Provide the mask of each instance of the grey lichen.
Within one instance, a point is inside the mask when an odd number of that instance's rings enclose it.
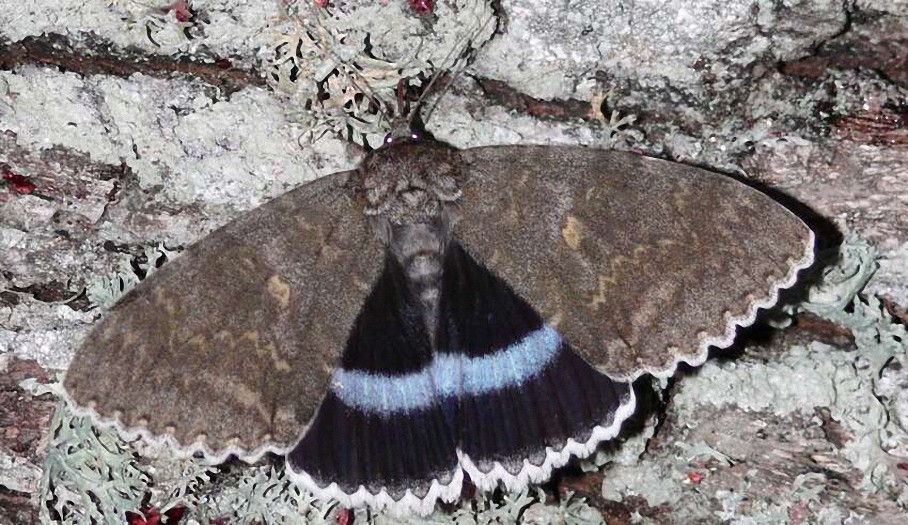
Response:
[[[628,144],[632,145],[640,143],[643,139],[643,135],[641,131],[630,126],[637,121],[636,115],[626,115],[622,117],[618,111],[612,111],[607,119],[595,102],[603,103],[595,97],[592,102],[595,112],[598,115],[603,127],[603,149],[629,149]],[[620,148],[621,144],[625,144],[625,148]]]
[[[195,19],[188,0],[175,0],[170,3],[162,2],[157,6],[133,0],[107,0],[108,7],[121,18],[126,29],[139,39],[143,36],[155,47],[162,47],[175,48],[194,38],[203,37],[203,30]]]
[[[404,4],[393,6],[380,3],[331,3],[325,8],[312,1],[291,1],[283,4],[283,22],[276,26],[270,53],[264,60],[269,80],[279,93],[283,93],[297,121],[305,127],[304,138],[316,138],[326,133],[339,134],[362,144],[379,145],[389,127],[389,114],[395,110],[398,83],[421,84],[441,72],[453,69],[463,57],[490,38],[494,28],[491,6],[480,0],[458,0],[436,4],[431,21],[412,14]]]
[[[124,295],[138,284],[141,280],[154,272],[164,262],[173,258],[177,253],[167,249],[162,243],[157,245],[145,248],[143,257],[135,263],[137,268],[132,267],[133,261],[126,259],[121,260],[119,271],[113,275],[105,276],[100,276],[87,285],[86,294],[91,303],[106,309],[113,305]]]

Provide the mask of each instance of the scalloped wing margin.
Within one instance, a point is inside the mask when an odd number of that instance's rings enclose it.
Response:
[[[88,415],[102,425],[113,425],[126,435],[141,436],[153,442],[170,444],[184,455],[200,451],[218,460],[233,454],[252,461],[266,452],[284,452],[313,416],[354,321],[382,266],[384,250],[369,228],[350,183],[354,172],[343,172],[324,177],[285,194],[245,214],[196,243],[125,295],[95,326],[72,361],[64,381],[68,401],[78,414]]]
[[[765,194],[730,177],[689,166],[622,152],[573,148],[502,146],[463,150],[462,155],[468,179],[459,212],[464,219],[455,224],[453,234],[471,254],[503,280],[562,333],[577,353],[612,379],[631,380],[648,373],[663,377],[673,373],[679,362],[701,365],[709,347],[731,345],[737,327],[753,323],[758,310],[775,304],[780,290],[795,283],[799,272],[813,263],[814,234],[799,218]]]

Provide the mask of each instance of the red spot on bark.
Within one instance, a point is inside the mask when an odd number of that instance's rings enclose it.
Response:
[[[143,507],[140,512],[126,511],[126,517],[128,525],[175,525],[179,523],[185,514],[186,507],[179,505],[169,509],[162,514],[155,507]]]
[[[789,511],[790,523],[796,525],[801,523],[806,520],[809,514],[809,509],[806,502],[800,501],[793,505]]]
[[[335,520],[338,525],[348,525],[352,522],[353,516],[351,509],[339,509],[335,511],[334,516]]]
[[[166,524],[171,525],[176,524],[180,522],[184,516],[187,509],[185,506],[179,505],[169,509],[164,513],[167,518]]]
[[[160,521],[160,514],[155,508],[145,508],[138,512],[127,511],[126,516],[128,525],[159,525]]]
[[[222,58],[215,61],[215,64],[218,68],[223,69],[229,69],[233,66],[230,60],[225,58]]]
[[[690,481],[695,484],[699,484],[705,477],[705,475],[701,473],[697,472],[689,472],[687,476]]]
[[[412,10],[420,14],[424,14],[428,13],[432,11],[434,7],[434,0],[409,0],[409,4]]]
[[[191,9],[189,0],[177,0],[165,8],[165,10],[173,11],[176,19],[180,22],[187,22],[191,20],[193,16]]]
[[[14,173],[8,170],[3,170],[2,175],[3,180],[5,181],[8,188],[15,193],[22,194],[30,194],[34,192],[37,186],[28,177]]]
[[[314,0],[314,3],[318,6],[322,8],[326,8],[329,4],[329,0]]]

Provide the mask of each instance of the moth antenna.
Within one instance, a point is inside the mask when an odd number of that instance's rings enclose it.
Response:
[[[440,94],[435,99],[431,106],[427,108],[423,121],[428,122],[444,93],[459,77],[465,69],[469,56],[477,50],[466,46],[466,50],[463,51],[456,64],[452,77]],[[419,108],[429,94],[436,81],[443,75],[439,70],[433,77],[417,101],[416,108]],[[470,41],[478,35],[482,34],[492,21],[497,19],[494,12],[470,35],[464,37],[466,41]],[[442,63],[446,63],[456,49],[464,49],[460,46],[456,44],[445,57]]]
[[[395,137],[405,137],[409,135],[412,127],[413,119],[413,115],[408,112],[406,96],[408,85],[408,77],[403,77],[398,80],[396,87],[396,113],[393,112],[390,107],[386,108],[388,110],[380,112],[382,117],[386,117],[390,125],[389,133]],[[422,38],[419,45],[412,55],[417,56],[423,44]],[[381,102],[376,96],[375,101],[381,107]],[[382,124],[382,119],[380,119],[378,124]]]
[[[314,22],[308,18],[302,19],[297,16],[294,20],[300,31],[311,31],[326,40],[328,45],[319,47],[337,61],[338,65],[337,70],[354,89],[361,93],[374,104],[379,117],[378,125],[380,126],[385,120],[392,120],[390,113],[385,106],[381,98],[377,96],[364,78],[357,74],[352,74],[349,69],[357,70],[350,63],[339,55],[335,50],[338,44],[334,36],[324,27],[322,10],[315,10]]]
[[[359,75],[352,75],[347,71],[343,71],[349,82],[360,91],[375,104],[380,117],[379,124],[386,120],[392,124],[396,117],[402,117],[404,115],[400,101],[401,93],[400,89],[402,84],[405,86],[406,78],[402,78],[397,82],[398,104],[398,112],[396,116],[389,103],[374,93],[366,78]],[[410,56],[402,62],[406,62],[417,56],[421,50],[424,42],[420,37],[420,41]],[[335,53],[335,57],[340,63],[345,63]],[[357,80],[357,78],[361,79],[361,85]]]
[[[407,114],[406,101],[406,88],[407,86],[405,78],[402,78],[398,81],[396,89],[397,101],[397,105],[398,115],[401,116]]]

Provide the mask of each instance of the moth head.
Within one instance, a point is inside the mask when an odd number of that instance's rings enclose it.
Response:
[[[405,142],[421,143],[431,141],[431,137],[425,132],[412,126],[408,121],[403,124],[398,124],[395,122],[392,127],[391,131],[383,138],[382,148],[390,147],[391,145],[398,144]]]

